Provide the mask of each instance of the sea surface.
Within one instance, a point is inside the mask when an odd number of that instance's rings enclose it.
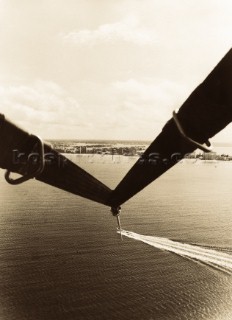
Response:
[[[118,233],[116,220],[106,207],[44,184],[35,180],[27,182],[19,186],[8,185],[3,178],[4,171],[0,170],[0,320],[64,320],[69,319],[86,320],[123,319],[154,320],[232,320],[232,314],[232,162],[211,162],[196,160],[184,160],[125,204],[122,208],[121,220],[123,242]],[[113,189],[136,160],[136,158],[119,156],[96,156],[72,155],[71,159]]]

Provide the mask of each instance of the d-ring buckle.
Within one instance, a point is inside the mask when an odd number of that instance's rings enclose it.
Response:
[[[173,118],[178,129],[183,138],[194,145],[198,148],[205,152],[212,152],[212,149],[210,148],[211,144],[208,140],[206,143],[206,146],[197,142],[186,135],[185,131],[184,131],[182,126],[178,119],[176,111],[173,111]]]
[[[30,179],[36,178],[37,176],[43,172],[45,165],[44,148],[44,144],[40,137],[33,135],[31,135],[31,137],[36,138],[39,146],[39,155],[40,159],[38,168],[34,171],[16,179],[12,179],[10,176],[11,172],[12,171],[8,170],[5,172],[5,178],[8,183],[13,185],[17,185],[22,183]]]

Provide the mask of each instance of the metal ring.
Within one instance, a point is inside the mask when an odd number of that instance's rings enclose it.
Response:
[[[120,206],[118,207],[111,207],[111,212],[113,216],[118,216],[119,215],[121,211],[121,207]]]
[[[212,152],[212,148],[210,148],[211,143],[208,140],[206,143],[207,146],[203,146],[205,145],[199,143],[187,136],[181,125],[177,116],[177,115],[176,111],[173,111],[173,118],[176,125],[179,131],[183,138],[194,145],[198,148],[205,152]]]
[[[36,138],[38,145],[39,143],[39,148],[40,164],[36,170],[28,174],[22,176],[16,179],[12,179],[10,176],[11,172],[12,171],[8,170],[5,172],[5,178],[8,183],[13,185],[17,185],[22,183],[30,179],[36,178],[37,176],[43,172],[45,165],[44,148],[44,144],[42,140],[39,136],[31,135],[31,137]]]

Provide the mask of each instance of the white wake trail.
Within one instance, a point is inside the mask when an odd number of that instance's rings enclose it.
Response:
[[[199,262],[202,262],[206,264],[219,270],[227,272],[232,273],[232,255],[219,251],[215,250],[183,243],[178,242],[165,238],[150,236],[141,235],[136,233],[124,230],[121,230],[122,235],[145,243],[159,249],[168,251],[179,255],[183,257],[189,258]]]

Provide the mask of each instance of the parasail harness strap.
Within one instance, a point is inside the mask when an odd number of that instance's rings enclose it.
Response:
[[[9,184],[16,185],[20,184],[30,179],[36,178],[36,177],[42,173],[45,167],[44,147],[44,144],[42,140],[39,136],[31,135],[31,137],[37,140],[36,146],[37,145],[38,145],[39,159],[39,161],[34,161],[37,162],[38,162],[38,166],[31,172],[29,172],[16,179],[12,179],[10,176],[11,172],[10,170],[6,170],[5,177],[6,180]]]
[[[108,200],[112,190],[100,181],[63,155],[55,150],[49,145],[43,142],[39,137],[32,135],[18,127],[5,118],[5,116],[0,114],[0,168],[7,169],[5,176],[7,182],[13,185],[17,185],[30,179],[35,178],[38,180],[50,185],[91,200],[108,206]],[[22,175],[21,177],[14,179],[10,176],[12,172]]]
[[[211,152],[209,140],[212,137],[228,125],[232,120],[232,48],[229,51],[206,78],[191,94],[178,111],[178,113],[173,112],[173,117],[166,123],[161,132],[120,182],[112,193],[109,201],[112,206],[116,207],[124,203],[144,188],[150,183],[159,177],[188,154],[198,148],[206,152]],[[205,143],[206,147],[202,144]]]

